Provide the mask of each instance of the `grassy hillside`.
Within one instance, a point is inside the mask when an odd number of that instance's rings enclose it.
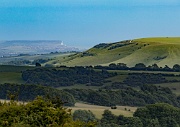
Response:
[[[53,62],[57,64],[55,65],[60,65],[73,66],[80,65],[84,66],[91,65],[108,65],[111,63],[126,63],[129,67],[133,66],[138,63],[143,63],[147,65],[151,65],[155,63],[162,67],[166,66],[167,64],[170,68],[171,67],[175,64],[180,64],[180,37],[172,37],[170,38],[145,38],[130,40],[113,43],[105,43],[97,45],[90,49],[85,52],[65,57],[58,58],[58,56]]]

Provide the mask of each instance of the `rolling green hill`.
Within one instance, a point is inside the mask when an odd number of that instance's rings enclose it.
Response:
[[[56,63],[56,65],[76,66],[81,65],[81,66],[94,65],[108,65],[111,63],[125,63],[128,65],[127,66],[131,67],[138,63],[143,63],[146,65],[151,65],[155,63],[160,66],[163,67],[167,64],[170,68],[171,67],[175,64],[180,64],[180,37],[167,37],[162,38],[158,37],[160,38],[144,38],[124,41],[112,43],[102,43],[82,53],[79,53],[65,57],[57,57],[52,61],[48,62],[48,64],[51,64]]]

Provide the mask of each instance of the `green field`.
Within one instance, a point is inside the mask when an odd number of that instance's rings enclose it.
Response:
[[[21,72],[28,69],[32,69],[35,67],[33,66],[19,66],[5,65],[0,65],[0,72]]]
[[[14,66],[4,65],[0,65],[0,81],[1,85],[3,83],[18,83],[20,84],[25,82],[23,81],[21,76],[21,72],[25,70],[35,68],[31,66]]]
[[[171,37],[167,38],[163,37],[165,38],[146,38],[130,40],[126,42],[107,43],[107,46],[105,47],[96,48],[94,47],[90,49],[83,53],[80,53],[76,55],[61,58],[55,57],[57,58],[52,61],[58,65],[74,66],[79,65],[85,66],[92,65],[108,65],[111,63],[125,63],[128,65],[127,66],[131,67],[138,63],[143,63],[148,66],[149,65],[151,65],[155,63],[162,67],[166,66],[167,64],[170,68],[171,67],[175,64],[179,64],[180,62],[180,37]],[[118,47],[118,46],[122,44],[122,43],[126,44],[126,45]],[[112,48],[112,47],[116,47],[117,48]]]
[[[106,110],[110,110],[113,114],[118,115],[123,115],[127,117],[132,117],[134,112],[136,111],[137,107],[123,106],[117,106],[117,109],[111,109],[111,107],[101,106],[87,104],[81,103],[77,103],[76,102],[75,107],[70,107],[70,110],[71,108],[73,113],[75,110],[89,110],[93,112],[93,114],[97,117],[95,118],[101,119],[102,115],[105,109]],[[125,109],[126,107],[126,111]]]
[[[7,83],[20,83],[18,84],[24,83],[24,82],[21,77],[21,73],[17,72],[0,72],[0,84]]]

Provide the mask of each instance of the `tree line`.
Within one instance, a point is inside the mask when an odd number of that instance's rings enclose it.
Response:
[[[45,86],[55,87],[66,86],[71,86],[75,84],[84,84],[94,86],[102,86],[105,81],[106,78],[112,77],[118,75],[115,73],[110,73],[107,71],[106,70],[96,71],[91,68],[79,67],[71,67],[60,70],[62,69],[48,68],[37,68],[29,70],[23,71],[22,74],[22,79],[27,82],[25,83],[32,84],[37,84]]]
[[[71,94],[72,94],[77,101],[81,101],[96,105],[109,106],[121,105],[136,106],[144,106],[148,104],[161,103],[168,103],[177,107],[180,107],[180,96],[177,97],[175,94],[173,94],[169,88],[159,87],[152,85],[142,85],[140,88],[140,90],[136,90],[130,87],[127,87],[123,89],[117,90],[113,90],[101,89],[97,90],[85,89],[65,89],[63,90]]]
[[[148,84],[154,84],[167,83],[176,82],[180,82],[180,80],[178,80],[180,76],[180,75],[168,74],[156,73],[158,74],[150,73],[129,73],[127,77],[123,80],[123,84],[134,87],[140,86]],[[175,77],[175,79],[169,79],[166,77]]]
[[[115,70],[138,70],[153,71],[171,71],[180,72],[180,65],[178,64],[173,65],[173,67],[171,68],[167,65],[163,66],[165,67],[160,67],[156,64],[151,65],[147,66],[146,65],[142,63],[138,63],[133,67],[129,67],[124,63],[120,63],[114,64],[116,63],[113,63],[109,64],[109,66],[104,66],[98,65],[93,67],[96,69],[100,69]]]
[[[105,69],[100,69],[96,70],[91,67],[70,67],[50,68],[38,67],[38,68],[22,71],[22,79],[28,84],[37,84],[45,86],[56,87],[67,86],[71,86],[77,84],[82,84],[88,86],[98,86],[103,87],[104,84],[108,82],[111,83],[115,83],[112,81],[107,79],[118,75],[116,72],[109,72]],[[116,84],[117,88],[123,85],[127,86],[126,85],[135,87],[140,86],[146,84],[156,84],[163,83],[176,82],[180,82],[180,80],[177,79],[179,78],[171,79],[173,80],[169,79],[167,81],[166,77],[180,77],[180,75],[169,74],[165,74],[157,73],[159,74],[149,73],[128,73],[126,78],[119,82],[119,85]]]
[[[15,100],[23,101],[27,102],[33,100],[37,96],[41,96],[45,97],[48,96],[52,97],[52,98],[56,96],[60,98],[65,104],[67,106],[75,106],[73,105],[77,102],[75,101],[81,101],[97,105],[107,106],[111,107],[112,106],[120,105],[137,106],[143,106],[148,104],[161,103],[159,102],[167,103],[173,105],[177,107],[180,107],[180,96],[175,96],[177,95],[173,94],[169,88],[159,87],[158,87],[151,85],[141,85],[140,90],[136,90],[130,87],[127,87],[123,89],[117,90],[100,89],[96,90],[86,89],[68,89],[60,90],[53,88],[38,85],[12,84],[1,84],[0,87],[0,98],[3,99],[11,99],[7,96],[11,93],[17,95]]]

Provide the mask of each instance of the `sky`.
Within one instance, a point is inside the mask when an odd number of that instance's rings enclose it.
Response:
[[[151,37],[173,37],[180,36],[180,0],[0,0],[0,40],[62,40],[66,45],[81,48],[89,48],[97,44],[102,43],[106,43],[138,38]]]

